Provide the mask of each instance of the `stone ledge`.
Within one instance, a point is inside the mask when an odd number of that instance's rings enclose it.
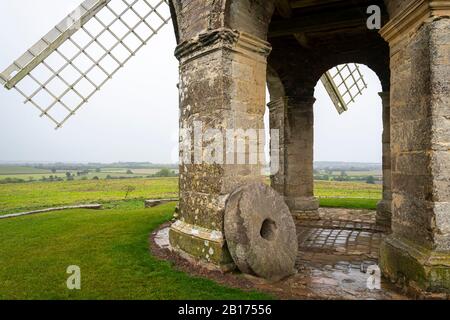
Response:
[[[23,216],[50,212],[66,210],[78,209],[82,209],[99,210],[103,208],[103,204],[89,204],[87,205],[82,205],[66,206],[50,208],[43,209],[25,212],[16,213],[3,215],[0,216],[0,219],[5,219]]]
[[[145,204],[144,202],[145,208],[152,208],[166,203],[173,202],[177,202],[180,200],[177,198],[170,198],[168,199],[155,199],[145,200]]]

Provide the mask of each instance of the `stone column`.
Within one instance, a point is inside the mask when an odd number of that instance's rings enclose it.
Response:
[[[314,196],[313,154],[314,140],[314,128],[313,109],[315,98],[311,97],[290,96],[281,98],[269,104],[271,111],[271,129],[275,128],[280,129],[280,172],[272,177],[272,182],[274,189],[285,196],[285,200],[294,216],[301,217],[308,215],[316,216],[318,212],[319,202]]]
[[[450,5],[444,1],[422,1],[410,1],[381,31],[382,36],[389,42],[391,50],[391,144],[392,170],[392,233],[381,246],[381,267],[384,275],[407,286],[416,292],[450,293],[450,100]]]
[[[377,206],[377,224],[384,226],[390,229],[391,225],[392,211],[392,201],[391,178],[391,154],[390,147],[391,149],[390,136],[390,92],[381,92],[380,96],[382,100],[383,116],[382,152],[383,156],[382,162],[383,180],[383,197]]]
[[[179,218],[172,226],[170,232],[170,241],[173,248],[183,254],[205,262],[214,264],[225,270],[234,266],[226,246],[223,231],[224,206],[229,194],[239,186],[250,182],[263,181],[263,167],[260,163],[264,153],[264,125],[266,78],[266,61],[271,48],[267,42],[245,33],[224,28],[214,30],[210,30],[180,44],[175,52],[180,62],[180,124],[181,128],[180,149],[180,207]]]
[[[313,171],[314,143],[314,118],[313,107],[315,102],[315,98],[311,96],[305,97],[293,96],[287,97],[287,121],[285,142],[286,154],[286,180],[285,199],[293,214],[301,217],[306,213],[316,214],[319,207],[319,202],[314,196],[314,176]]]
[[[271,162],[278,161],[276,165],[277,171],[271,174],[271,187],[275,190],[281,195],[285,196],[285,131],[287,104],[285,97],[282,97],[272,101],[268,105],[270,115],[269,119],[270,123],[270,130],[278,130],[279,143],[278,150],[272,150],[272,144],[271,147]]]

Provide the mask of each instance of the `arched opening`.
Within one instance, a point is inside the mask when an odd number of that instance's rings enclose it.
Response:
[[[314,90],[314,97],[297,97],[287,95],[285,86],[276,70],[269,65],[267,79],[269,118],[267,128],[279,131],[281,152],[273,153],[271,161],[278,161],[279,169],[271,175],[271,184],[277,191],[285,196],[292,212],[316,211],[317,202],[316,197],[324,207],[342,207],[378,210],[380,223],[388,226],[391,212],[390,143],[389,95],[376,73],[370,67],[360,64],[348,64],[350,71],[358,68],[361,77],[341,72],[347,83],[341,90],[340,95],[346,103],[345,112],[331,97],[331,92],[325,88],[323,77],[318,76]],[[337,68],[324,69],[331,75],[335,75]],[[295,203],[289,203],[291,195],[301,199]],[[340,83],[336,77],[334,84],[339,87]],[[358,90],[355,82],[362,82]],[[273,160],[273,155],[279,158]]]
[[[314,195],[320,199],[321,206],[332,207],[362,208],[376,210],[377,204],[382,198],[383,172],[382,160],[383,156],[383,143],[382,139],[383,125],[383,107],[380,94],[383,90],[379,79],[375,72],[365,65],[348,64],[348,68],[344,65],[336,66],[328,71],[328,75],[335,77],[334,84],[342,99],[346,106],[344,110],[338,101],[332,101],[332,94],[326,82],[319,80],[315,88],[314,121],[314,170],[315,190]]]

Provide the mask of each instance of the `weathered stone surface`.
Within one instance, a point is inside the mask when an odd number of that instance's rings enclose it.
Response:
[[[450,19],[446,16],[438,16],[450,9],[448,5],[443,5],[441,12],[428,6],[428,1],[423,1],[422,5],[429,18],[412,18],[415,10],[404,9],[413,2],[402,1],[397,7],[390,3],[390,9],[398,15],[381,32],[390,43],[391,51],[391,128],[392,184],[393,197],[392,206],[392,233],[381,246],[381,267],[385,275],[394,281],[418,290],[437,292],[450,292],[450,239],[448,195],[450,166],[448,124],[447,120],[450,115],[448,104],[449,83],[448,78],[448,36],[450,32]]]
[[[298,249],[295,225],[288,208],[284,202],[282,197],[269,187],[263,184],[252,184],[237,189],[229,198],[226,205],[224,227],[226,240],[232,257],[238,267],[242,272],[255,275],[272,280],[278,280],[290,275],[294,272],[294,267]]]
[[[382,248],[382,263],[385,274],[394,279],[403,277],[405,281],[431,291],[450,291],[448,253],[450,249],[450,222],[449,218],[450,188],[450,97],[450,58],[450,6],[444,1],[418,0],[384,0],[391,19],[381,32],[366,29],[365,21],[359,26],[329,30],[322,24],[318,30],[310,18],[312,31],[290,31],[283,35],[273,32],[283,24],[288,31],[309,14],[307,10],[293,9],[292,27],[288,18],[275,14],[269,27],[274,7],[272,0],[172,0],[171,5],[178,43],[176,54],[180,62],[180,128],[191,128],[198,120],[207,124],[202,133],[207,129],[263,129],[266,78],[272,101],[269,105],[271,129],[279,129],[280,137],[278,172],[272,176],[272,185],[285,199],[291,211],[314,210],[318,205],[313,193],[313,120],[314,88],[324,72],[339,64],[354,62],[367,65],[379,76],[383,90],[383,198],[378,207],[378,221],[388,226],[392,214],[392,235]],[[262,181],[261,164],[205,164],[201,162],[190,164],[182,164],[180,168],[180,209],[177,223],[193,227],[171,228],[170,241],[182,252],[219,265],[225,263],[228,251],[223,238],[225,204],[231,192],[237,187]],[[204,157],[247,158],[249,151],[228,151],[221,154],[210,148],[215,136],[199,143],[208,150],[201,154],[201,161]],[[223,237],[216,240],[213,258],[204,256],[203,238],[195,233],[202,229],[203,237],[219,232]],[[256,205],[243,197],[242,202],[250,209],[259,208],[268,200],[261,200]],[[343,1],[329,3],[339,11]],[[255,143],[255,137],[236,140]],[[269,71],[266,76],[267,58],[270,48]],[[414,256],[415,248],[427,253]],[[188,149],[190,155],[194,158],[196,148]],[[252,257],[254,262],[265,255]],[[274,225],[269,221],[267,231]],[[267,268],[274,266],[267,260]],[[254,268],[246,268],[257,274]]]

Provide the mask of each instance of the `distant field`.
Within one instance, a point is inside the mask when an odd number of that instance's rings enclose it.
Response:
[[[59,171],[55,173],[49,172],[42,174],[43,173],[35,174],[18,174],[4,175],[0,175],[0,180],[8,178],[17,179],[29,180],[31,178],[35,180],[38,180],[44,177],[48,178],[50,176],[66,178],[66,172],[71,172],[75,180],[84,179],[91,179],[97,177],[100,179],[105,179],[108,175],[115,178],[124,177],[142,177],[147,175],[145,174],[139,174],[135,173],[131,174],[127,174],[126,171],[122,172],[99,172],[101,173],[95,172],[90,172],[87,175],[77,176],[75,171]]]
[[[9,213],[55,206],[74,204],[87,203],[106,202],[124,200],[126,193],[125,189],[130,186],[136,189],[128,194],[128,199],[165,198],[178,196],[178,178],[156,178],[154,179],[135,179],[113,180],[83,180],[52,182],[42,182],[11,184],[0,184],[0,215]]]
[[[48,174],[52,172],[49,170],[33,168],[33,167],[12,166],[0,166],[0,175],[7,175],[30,174]]]
[[[162,169],[154,168],[129,168],[131,169],[123,168],[103,168],[101,171],[104,173],[117,174],[126,174],[127,170],[131,170],[134,174],[139,175],[149,175],[154,174],[160,171]]]
[[[381,177],[382,175],[382,171],[346,171],[346,174],[349,176],[368,176]],[[341,171],[334,171],[333,174],[339,176],[341,173]]]
[[[136,189],[128,194],[128,199],[165,198],[178,196],[178,178],[148,178],[146,179],[99,180],[83,180],[52,182],[40,182],[13,184],[0,184],[0,215],[9,213],[55,206],[97,202],[104,203],[115,201],[124,200],[128,185]],[[381,197],[381,186],[362,183],[348,182],[339,182],[317,181],[315,185],[315,195],[321,199],[321,204],[325,206],[342,207],[359,207],[374,208],[376,203]]]
[[[325,181],[315,181],[315,196],[323,198],[340,198],[373,199],[377,200],[381,199],[382,195],[382,186],[380,185],[363,183],[355,182],[347,182]]]
[[[75,180],[86,179],[90,180],[96,177],[100,179],[105,179],[109,176],[115,178],[127,178],[146,177],[158,173],[162,168],[136,168],[138,169],[130,168],[101,168],[99,173],[92,169],[90,170],[88,174],[82,175],[77,175],[77,170],[58,170],[54,172],[44,169],[38,169],[31,167],[9,166],[0,166],[0,181],[8,179],[19,179],[27,181],[37,181],[52,176],[56,178],[61,178],[66,179],[66,173],[70,172]],[[178,172],[178,170],[173,169],[173,171]],[[131,174],[126,173],[131,170]]]

